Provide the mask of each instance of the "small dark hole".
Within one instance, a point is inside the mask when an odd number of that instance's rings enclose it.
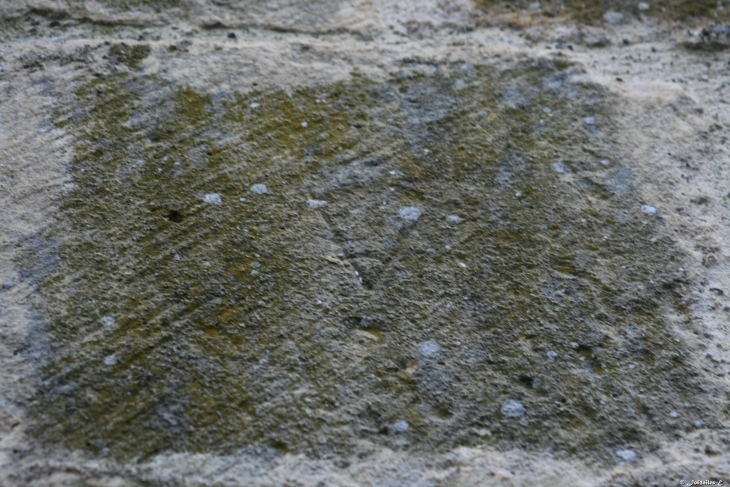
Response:
[[[180,212],[176,210],[169,210],[167,216],[168,220],[177,223],[181,222],[184,218],[184,215]]]

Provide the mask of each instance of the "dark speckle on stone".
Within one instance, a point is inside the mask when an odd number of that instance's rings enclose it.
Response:
[[[228,32],[227,38],[232,39],[236,39],[237,37],[235,33],[231,32],[229,34]]]

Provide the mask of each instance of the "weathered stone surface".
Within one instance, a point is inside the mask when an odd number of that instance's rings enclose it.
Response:
[[[689,470],[696,478],[727,473],[727,294],[730,287],[724,229],[730,158],[724,149],[730,118],[721,108],[727,94],[728,62],[680,50],[682,35],[661,24],[660,2],[635,11],[599,3],[600,11],[619,10],[625,22],[590,34],[638,40],[623,48],[595,50],[580,22],[593,22],[570,4],[554,23],[550,1],[518,12],[529,33],[492,28],[512,15],[493,2],[235,2],[219,1],[33,2],[0,3],[0,218],[4,228],[0,246],[0,366],[0,483],[10,485],[288,485],[433,485],[534,484],[631,485],[631,478],[679,480]]]

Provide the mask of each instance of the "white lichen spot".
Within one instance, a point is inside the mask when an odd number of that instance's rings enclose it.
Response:
[[[220,204],[222,200],[220,194],[214,193],[209,193],[211,194],[206,194],[204,197],[204,202],[209,204],[213,204],[215,205]]]
[[[401,207],[398,212],[399,216],[403,219],[409,221],[415,221],[419,219],[422,213],[420,209],[416,207]]]
[[[409,425],[407,421],[403,420],[399,420],[394,423],[392,428],[395,433],[404,433],[408,431],[409,429]]]
[[[624,19],[624,15],[619,12],[609,10],[603,15],[603,19],[611,25],[618,25],[623,23]]]
[[[525,413],[525,409],[523,405],[519,401],[513,400],[508,400],[502,403],[501,412],[505,417],[513,418],[522,417]]]
[[[268,192],[266,185],[262,184],[254,184],[250,189],[251,192],[258,195],[264,194]]]
[[[635,452],[633,450],[627,449],[623,449],[625,450],[620,450],[616,451],[616,455],[623,460],[627,462],[634,462],[637,460],[637,456]]]
[[[101,322],[102,326],[107,327],[111,326],[115,324],[115,319],[111,316],[104,316],[100,319],[100,324]]]
[[[327,207],[328,203],[325,201],[321,200],[309,199],[311,200],[307,200],[306,205],[309,209],[319,209]]]
[[[429,358],[434,358],[438,356],[441,351],[441,346],[434,340],[429,340],[418,344],[418,349],[419,353],[424,357]]]

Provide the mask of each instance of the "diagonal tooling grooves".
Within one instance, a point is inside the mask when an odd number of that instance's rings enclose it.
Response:
[[[676,268],[683,257],[662,234],[661,222],[641,215],[638,197],[630,189],[616,195],[616,178],[625,178],[626,168],[603,164],[595,154],[620,150],[612,135],[610,95],[598,87],[571,83],[564,64],[530,60],[503,72],[484,67],[442,66],[438,75],[426,77],[409,71],[385,83],[359,78],[329,86],[211,98],[184,87],[169,87],[152,77],[125,75],[93,81],[78,92],[78,105],[58,112],[56,122],[78,138],[72,172],[77,187],[63,198],[58,224],[43,237],[59,242],[61,265],[41,280],[53,356],[41,376],[34,408],[35,434],[51,444],[106,453],[120,459],[145,458],[164,451],[227,451],[265,446],[315,455],[355,452],[363,439],[394,448],[437,450],[475,444],[518,445],[573,454],[580,451],[610,452],[618,446],[650,449],[677,428],[691,428],[690,417],[712,424],[718,401],[688,402],[687,397],[712,393],[700,384],[663,318],[665,310],[682,312]],[[342,229],[341,241],[378,265],[376,285],[364,290],[348,271],[325,262],[332,227]],[[500,404],[509,399],[521,401],[527,414],[519,420],[501,415]],[[423,212],[416,222],[404,222],[397,211],[403,206],[416,206]],[[432,339],[440,345],[435,356],[419,355],[418,344]],[[327,208],[309,209],[305,204],[309,193],[328,200]],[[389,154],[375,165],[361,163],[374,153]],[[667,410],[681,411],[681,420],[667,423]],[[266,194],[250,192],[253,184],[266,184]],[[407,421],[408,431],[393,430],[396,421]]]

